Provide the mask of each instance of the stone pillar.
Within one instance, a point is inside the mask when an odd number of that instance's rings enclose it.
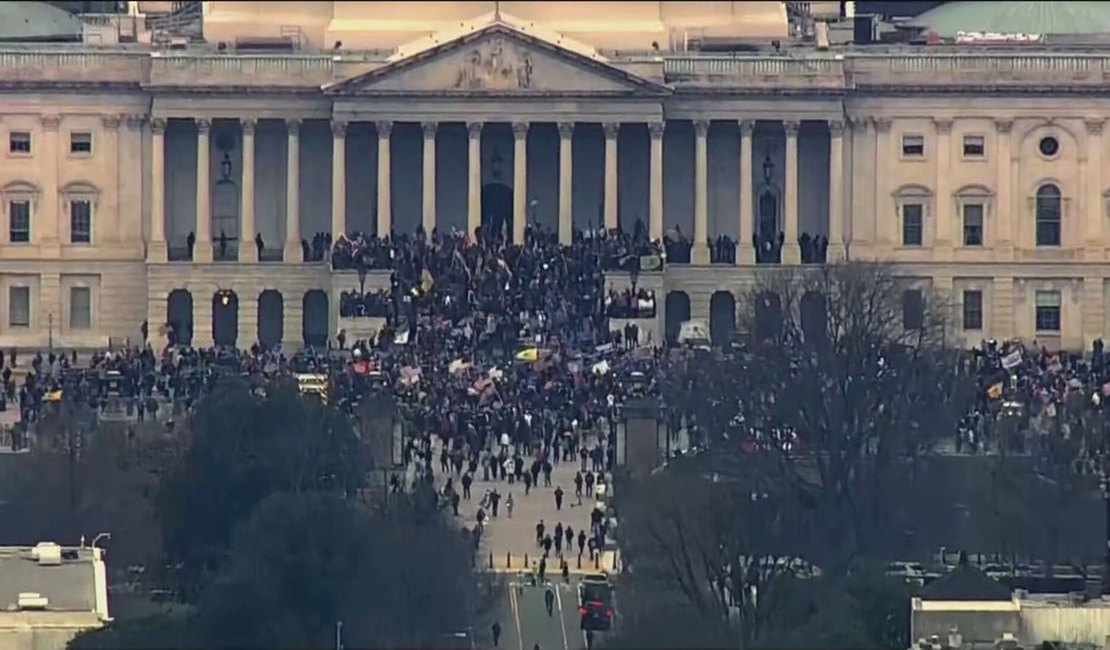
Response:
[[[558,123],[559,139],[559,183],[558,188],[559,194],[558,230],[560,244],[569,245],[573,242],[573,141],[574,123]]]
[[[286,205],[286,233],[282,260],[286,263],[301,263],[303,259],[303,249],[301,245],[299,204],[300,146],[299,132],[302,122],[298,119],[291,119],[286,121],[287,129],[287,170],[286,188],[287,192]]]
[[[951,140],[952,120],[947,118],[935,118],[934,122],[937,138],[937,144],[935,168],[935,198],[936,230],[934,246],[934,255],[944,260],[951,256],[951,249],[954,245],[953,228],[954,219],[953,215],[954,205],[950,184],[951,154]]]
[[[1105,246],[1103,239],[1103,223],[1107,217],[1102,181],[1103,167],[1103,132],[1104,122],[1100,119],[1086,120],[1086,134],[1087,152],[1086,171],[1080,165],[1080,177],[1084,180],[1085,194],[1084,200],[1085,222],[1085,246],[1084,259],[1090,261],[1101,261],[1104,256]],[[1096,336],[1085,341],[1088,345]]]
[[[60,221],[67,212],[61,209],[59,191],[59,131],[61,119],[58,115],[46,115],[41,117],[44,139],[42,154],[41,175],[42,191],[37,213],[42,217],[34,222],[31,227],[31,242],[39,244],[43,257],[47,259],[60,257]]]
[[[784,204],[784,220],[783,229],[784,241],[781,260],[783,264],[800,264],[800,248],[798,242],[798,134],[800,125],[799,121],[785,121],[784,126],[785,135]]]
[[[844,194],[844,124],[841,120],[829,121],[830,139],[829,185],[829,239],[826,261],[832,263],[841,262],[846,258],[844,212],[845,205]]]
[[[242,137],[241,203],[241,216],[238,251],[238,260],[242,263],[254,263],[258,261],[258,251],[255,239],[257,231],[256,226],[255,203],[255,135],[257,122],[254,118],[241,119]]]
[[[753,120],[740,120],[739,124],[741,136],[739,170],[740,177],[739,218],[739,226],[736,256],[736,264],[755,264],[754,231],[754,211],[753,142],[752,138],[755,124]]]
[[[664,182],[663,169],[663,138],[665,130],[665,122],[656,122],[648,124],[650,141],[649,198],[649,235],[652,241],[661,240],[664,234],[663,197]]]
[[[527,136],[529,127],[529,123],[513,123],[512,128],[514,143],[513,178],[513,210],[512,241],[516,244],[523,244],[527,222]]]
[[[197,136],[196,201],[196,210],[194,231],[195,239],[193,258],[193,263],[210,263],[213,259],[211,228],[211,194],[210,171],[211,167],[210,150],[211,120],[202,118],[196,120]]]
[[[119,206],[120,212],[118,240],[126,247],[127,255],[142,254],[144,238],[150,235],[149,227],[145,228],[143,222],[146,211],[146,196],[143,189],[143,174],[120,173],[119,180]],[[125,124],[121,135],[119,156],[121,171],[136,160],[143,160],[142,152],[143,144],[143,127],[146,120],[145,115],[137,114],[126,115]]]
[[[293,354],[303,346],[304,317],[303,310],[303,295],[295,295],[289,296],[283,295],[283,323],[282,346],[288,356]]]
[[[1012,193],[1011,131],[1013,123],[1012,119],[1000,119],[995,121],[996,133],[996,189],[995,206],[990,217],[994,218],[998,228],[994,234],[996,241],[995,251],[1003,261],[1012,259],[1014,247],[1014,232],[1015,216],[1013,212]]]
[[[213,328],[213,308],[214,292],[203,290],[193,293],[193,347],[199,349],[212,347],[214,343]]]
[[[391,134],[392,122],[381,121],[376,123],[377,139],[378,172],[377,191],[377,236],[386,237],[391,234],[392,226],[391,195]]]
[[[1000,340],[1010,339],[1017,335],[1017,329],[1015,305],[1015,291],[1014,280],[1013,276],[997,276],[993,278],[992,291],[992,321],[990,325],[990,337]]]
[[[427,122],[422,125],[423,135],[422,223],[423,227],[429,238],[436,227],[436,142],[437,122]]]
[[[873,203],[871,212],[874,226],[876,248],[875,253],[880,256],[889,254],[898,222],[893,210],[893,205],[887,183],[888,174],[884,173],[890,161],[886,158],[890,153],[890,132],[892,121],[887,118],[873,118],[871,122],[875,137],[874,160],[874,190]]]
[[[706,120],[698,120],[694,122],[695,132],[694,223],[694,230],[691,255],[691,263],[696,264],[708,264],[710,260],[708,245],[708,157],[707,139],[710,122]]]
[[[1096,276],[1083,278],[1082,323],[1083,342],[1084,350],[1088,349],[1094,340],[1103,336],[1105,329],[1105,301],[1104,278]]]
[[[479,122],[467,123],[468,137],[468,192],[467,215],[467,235],[473,239],[476,230],[481,226],[481,134],[483,125]]]
[[[237,336],[236,347],[240,349],[248,349],[254,344],[258,342],[259,302],[259,294],[252,295],[238,295]]]
[[[113,161],[114,168],[110,172],[112,180],[100,201],[97,212],[102,218],[94,220],[93,243],[102,242],[115,243],[120,241],[121,201],[122,171],[126,167],[121,163],[120,128],[123,123],[121,115],[104,115],[102,119],[105,155],[108,160]],[[126,164],[131,165],[129,160]]]
[[[339,235],[347,233],[346,204],[346,157],[345,138],[348,125],[344,122],[333,121],[331,125],[332,129],[332,212],[331,227],[333,242]]]
[[[618,182],[618,139],[620,123],[607,123],[603,125],[605,138],[604,185],[603,219],[606,230],[616,229],[619,225],[618,200],[619,187]]]
[[[149,262],[167,262],[168,251],[165,235],[165,138],[166,120],[154,117],[151,121],[152,142],[151,211],[150,240],[147,251],[147,258]],[[165,320],[165,313],[163,309],[161,320]]]

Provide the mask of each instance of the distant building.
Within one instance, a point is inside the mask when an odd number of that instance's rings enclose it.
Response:
[[[81,632],[102,627],[109,621],[106,572],[101,549],[62,547],[49,542],[32,547],[0,547],[0,647],[4,650],[64,650],[68,642]]]

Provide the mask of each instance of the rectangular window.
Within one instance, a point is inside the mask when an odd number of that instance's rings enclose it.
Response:
[[[985,140],[983,136],[979,135],[965,135],[963,138],[963,156],[969,158],[981,158],[985,156]]]
[[[28,243],[30,239],[31,205],[29,201],[23,200],[14,200],[9,202],[9,239],[11,243]]]
[[[923,135],[902,135],[902,153],[903,157],[923,157],[925,153],[925,140]]]
[[[924,323],[924,300],[921,291],[916,289],[903,291],[902,300],[902,309],[903,327],[908,330],[913,330],[922,328]]]
[[[71,200],[70,205],[71,227],[71,243],[90,243],[91,239],[91,203],[87,200]]]
[[[31,321],[30,317],[31,311],[30,302],[30,288],[25,286],[15,286],[9,288],[9,326],[14,327],[30,327]]]
[[[9,153],[31,154],[31,134],[28,132],[11,132],[9,135]]]
[[[92,134],[88,132],[71,132],[70,137],[70,154],[90,154],[92,151]]]
[[[923,243],[923,205],[918,203],[908,203],[902,205],[902,242],[903,246],[921,246]]]
[[[91,290],[87,287],[70,287],[69,322],[69,328],[76,330],[82,330],[91,328]]]
[[[964,235],[963,237],[965,246],[983,246],[983,224],[984,206],[981,204],[964,204],[963,209]]]
[[[975,290],[966,290],[963,293],[962,318],[964,331],[975,331],[982,330],[983,322],[983,295],[981,291]]]
[[[1060,291],[1037,291],[1035,295],[1035,318],[1036,332],[1059,332],[1061,328],[1061,302]]]

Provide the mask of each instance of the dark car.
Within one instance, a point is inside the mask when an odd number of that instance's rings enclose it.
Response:
[[[586,580],[579,585],[581,625],[582,630],[606,631],[611,629],[614,613],[612,605],[612,587],[606,582]]]

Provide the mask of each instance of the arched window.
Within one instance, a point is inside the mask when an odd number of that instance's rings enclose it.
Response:
[[[1061,223],[1062,203],[1061,192],[1055,184],[1046,184],[1037,189],[1035,198],[1036,246],[1061,246]]]

